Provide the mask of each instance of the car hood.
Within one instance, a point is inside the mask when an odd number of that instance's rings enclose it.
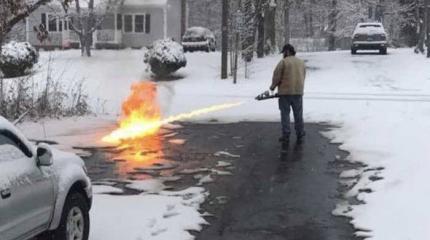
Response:
[[[52,148],[53,160],[53,166],[56,168],[66,167],[70,165],[76,165],[81,167],[85,166],[85,164],[83,160],[80,157],[73,153],[67,152],[62,151],[54,148]]]

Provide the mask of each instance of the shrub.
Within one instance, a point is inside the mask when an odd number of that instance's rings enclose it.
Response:
[[[148,51],[145,55],[145,63],[148,63],[151,70],[156,76],[162,77],[167,76],[183,67],[185,67],[187,63],[184,52],[183,47],[178,43],[171,40],[165,39],[167,40],[159,40],[153,43],[153,46]]]
[[[5,78],[17,77],[26,75],[33,67],[38,61],[39,55],[37,51],[30,43],[26,42],[18,42],[12,41],[2,47],[2,50],[0,56],[0,69],[3,74]]]

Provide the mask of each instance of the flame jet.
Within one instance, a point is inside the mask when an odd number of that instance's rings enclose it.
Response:
[[[142,82],[132,86],[132,93],[123,104],[122,108],[123,116],[120,122],[120,127],[107,136],[102,139],[104,142],[113,143],[119,143],[123,141],[137,139],[152,135],[158,132],[163,125],[177,121],[190,119],[201,115],[224,110],[239,106],[243,104],[242,102],[216,105],[186,113],[180,114],[163,119],[161,117],[159,106],[156,101],[156,84],[149,82]]]

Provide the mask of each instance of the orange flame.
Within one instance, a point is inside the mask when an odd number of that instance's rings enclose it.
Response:
[[[141,82],[132,86],[132,93],[123,104],[122,109],[122,117],[119,128],[107,136],[102,139],[103,141],[116,144],[128,140],[138,139],[153,135],[158,132],[163,125],[177,121],[189,119],[201,115],[236,107],[242,104],[242,102],[217,105],[178,115],[162,119],[159,106],[156,101],[156,84],[149,82]]]

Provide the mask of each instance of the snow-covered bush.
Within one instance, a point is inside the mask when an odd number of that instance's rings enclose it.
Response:
[[[184,52],[183,47],[178,43],[168,39],[164,40],[159,40],[153,43],[153,46],[146,52],[145,57],[145,63],[149,64],[150,69],[156,76],[163,77],[175,72],[181,68],[186,66],[187,62]]]
[[[38,61],[39,55],[37,51],[30,43],[26,42],[18,42],[12,41],[2,47],[2,50],[0,56],[0,69],[4,76],[8,78],[12,77],[16,77],[26,75]]]

